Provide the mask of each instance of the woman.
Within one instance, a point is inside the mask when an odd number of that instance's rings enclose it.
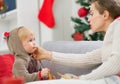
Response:
[[[80,79],[83,80],[101,80],[105,82],[105,84],[107,84],[105,81],[106,79],[108,82],[108,84],[115,84],[116,80],[117,80],[118,84],[120,84],[120,78],[115,74],[119,74],[120,72],[120,62],[119,64],[120,56],[120,20],[119,15],[120,17],[120,0],[91,0],[92,2],[91,6],[90,7],[90,16],[88,20],[91,28],[93,32],[98,32],[100,31],[105,32],[105,38],[104,36],[103,46],[99,49],[93,51],[85,54],[68,54],[55,52],[51,52],[41,48],[39,48],[39,50],[34,53],[37,55],[34,55],[36,59],[47,59],[52,61],[58,63],[65,65],[80,67],[94,66],[100,64],[102,64],[90,73],[83,75],[79,76]],[[70,56],[72,56],[75,58],[70,58]],[[97,81],[95,82],[98,83]],[[109,82],[112,81],[111,83]]]

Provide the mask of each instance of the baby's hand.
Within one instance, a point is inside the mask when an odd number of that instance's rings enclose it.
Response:
[[[50,71],[48,68],[44,68],[41,70],[41,74],[42,78],[48,78],[48,73],[49,75]]]

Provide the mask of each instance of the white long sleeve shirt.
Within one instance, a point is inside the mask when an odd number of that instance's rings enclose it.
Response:
[[[94,66],[100,64],[101,64],[101,65],[90,73],[85,75],[80,76],[80,79],[92,80],[99,79],[109,76],[118,74],[119,72],[120,74],[120,18],[119,18],[115,20],[110,24],[110,25],[108,29],[104,38],[103,45],[100,49],[95,50],[91,52],[89,52],[85,54],[70,54],[72,53],[68,54],[64,53],[52,52],[52,61],[58,63],[65,65],[79,67],[87,67]]]

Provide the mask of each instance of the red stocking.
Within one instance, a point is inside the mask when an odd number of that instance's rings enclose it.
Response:
[[[54,0],[44,0],[44,2],[41,9],[40,10],[38,14],[38,19],[50,28],[53,28],[55,24],[53,13],[52,8]]]

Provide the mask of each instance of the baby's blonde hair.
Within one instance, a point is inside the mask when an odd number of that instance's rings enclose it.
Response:
[[[29,28],[24,27],[20,27],[20,29],[18,31],[18,36],[20,40],[20,41],[24,41],[29,35],[33,35],[34,37],[34,32]]]

